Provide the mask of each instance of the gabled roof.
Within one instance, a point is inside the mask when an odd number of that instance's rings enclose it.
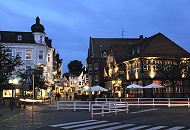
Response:
[[[122,45],[116,46],[118,45],[113,45],[112,48],[112,52],[115,58],[117,64],[118,63],[122,62],[122,61],[127,55],[128,57],[128,52],[130,51],[128,51],[130,48],[130,46],[126,45],[128,46],[124,45]]]
[[[147,39],[144,39],[143,43],[144,49],[140,52],[139,56],[142,57],[155,57],[172,58],[190,58],[190,53],[189,53],[178,45],[172,41],[164,35],[162,33],[158,33],[152,36]]]
[[[0,33],[1,37],[0,42],[9,43],[35,43],[34,37],[32,33],[33,32],[22,32],[8,31],[0,31]],[[18,40],[18,35],[21,35],[22,36],[22,40]]]
[[[144,39],[141,35],[139,38],[90,38],[90,47],[88,51],[88,57],[98,58],[102,58],[101,57],[102,52],[106,51],[108,53],[112,53],[115,58],[117,63],[120,63],[124,61],[139,57],[153,57],[172,58],[190,58],[190,53],[189,53],[171,40],[161,33],[159,33],[147,38],[145,37]]]
[[[119,47],[122,51],[123,49],[121,48],[124,47],[125,49],[123,50],[127,50],[126,49],[126,47],[136,43],[140,42],[140,39],[138,38],[91,38],[90,43],[90,48],[88,54],[88,55],[93,57],[96,58],[101,58],[102,51],[103,53],[104,51],[109,52],[111,49],[116,50],[113,48],[117,48]],[[120,55],[121,52],[117,51],[115,51],[116,55]]]

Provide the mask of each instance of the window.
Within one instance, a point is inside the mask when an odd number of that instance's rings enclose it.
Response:
[[[158,69],[157,65],[153,65],[153,70],[155,71],[159,70]]]
[[[41,37],[40,35],[40,43],[42,43],[43,39],[42,35]]]
[[[102,54],[102,58],[107,58],[107,54],[105,50]]]
[[[95,81],[98,81],[98,75],[95,75],[94,78]]]
[[[154,88],[153,91],[155,93],[160,93],[160,88]]]
[[[48,54],[48,62],[50,62],[50,54]]]
[[[143,69],[145,70],[143,71],[147,71],[147,65],[144,65]]]
[[[139,55],[140,51],[140,47],[137,48],[137,52]]]
[[[81,81],[79,81],[79,85],[81,85]]]
[[[39,51],[39,59],[43,59],[43,51]]]
[[[176,93],[182,93],[183,89],[182,86],[176,86],[175,89]]]
[[[148,70],[151,70],[151,66],[149,64],[148,66]]]
[[[22,39],[22,35],[18,35],[17,38],[18,41],[21,41]]]
[[[135,53],[134,49],[133,51],[132,49],[132,55],[136,54]]]
[[[31,66],[26,66],[26,70],[31,70],[32,69]]]
[[[94,69],[97,70],[98,70],[98,63],[95,63],[94,65]]]
[[[17,50],[16,56],[18,56],[21,60],[22,58],[22,50]]]
[[[170,87],[166,87],[165,90],[166,93],[172,93],[172,88]]]
[[[12,58],[12,50],[10,49],[9,48],[6,52],[7,57]]]
[[[88,68],[89,66],[89,70],[92,70],[92,64],[89,64]]]
[[[26,56],[25,54],[26,60],[31,60],[32,58],[32,50],[26,50]]]
[[[48,67],[47,72],[48,78],[50,75],[50,67],[49,69]]]

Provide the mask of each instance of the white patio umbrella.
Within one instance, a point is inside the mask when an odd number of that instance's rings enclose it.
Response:
[[[140,89],[145,87],[139,85],[133,84],[129,85],[126,87],[129,88],[134,89],[132,88],[136,89]]]
[[[108,91],[108,89],[106,89],[100,86],[93,86],[92,88],[91,86],[91,91]]]
[[[88,86],[84,86],[82,89],[82,91],[88,92],[89,90],[90,92],[90,87]]]
[[[165,87],[160,85],[153,83],[151,84],[150,84],[146,86],[143,87],[145,88],[161,88]]]

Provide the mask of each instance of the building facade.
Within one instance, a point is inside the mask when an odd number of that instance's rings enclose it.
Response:
[[[78,78],[78,88],[77,89],[79,90],[83,88],[85,86],[89,86],[88,76],[88,72],[86,66],[84,66],[81,73]]]
[[[21,60],[22,64],[22,65],[16,68],[16,71],[20,70],[23,71],[39,68],[42,70],[42,74],[45,79],[46,83],[47,86],[51,87],[52,83],[53,83],[55,78],[56,78],[53,73],[53,72],[58,71],[54,69],[54,56],[55,50],[52,46],[52,40],[47,37],[46,35],[44,26],[40,23],[40,20],[38,16],[36,19],[36,23],[31,26],[31,32],[26,32],[6,31],[0,31],[0,44],[1,44],[6,47],[9,48],[9,52],[10,57],[14,57],[19,56]],[[62,73],[60,69],[58,73]],[[15,78],[13,74],[11,78]]]
[[[147,89],[136,91],[136,96],[151,97],[149,96],[160,97],[188,97],[190,94],[190,83],[189,76],[190,58],[190,54],[168,38],[162,34],[158,33],[150,37],[143,38],[143,35],[138,38],[120,38],[116,39],[112,38],[91,38],[87,61],[90,69],[93,63],[93,66],[98,63],[100,71],[98,73],[99,79],[104,79],[104,83],[103,81],[98,79],[97,84],[104,84],[110,91],[114,96],[118,96],[125,95],[125,93],[130,93],[131,90],[127,90],[126,86],[133,83],[138,84],[144,86],[153,83],[161,84],[165,88],[159,89],[154,89],[152,93]],[[94,77],[97,73],[94,66],[90,72],[89,70],[89,77]],[[92,78],[91,82],[94,83],[96,78]]]

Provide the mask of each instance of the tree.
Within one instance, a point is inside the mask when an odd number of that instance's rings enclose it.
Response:
[[[60,59],[60,57],[58,53],[55,55],[55,59],[56,65],[55,64],[56,68],[55,68],[57,72],[57,78],[60,78],[61,76],[61,72],[60,68],[62,67],[62,59]]]
[[[21,61],[19,56],[14,57],[10,55],[11,54],[7,52],[10,52],[10,49],[0,44],[0,86],[1,90],[3,85],[4,87],[4,84],[6,84],[8,80],[15,70],[15,67],[19,67],[17,66],[21,65]]]
[[[68,65],[69,73],[73,74],[77,76],[79,76],[82,71],[82,66],[83,66],[81,61],[75,60],[71,61]]]
[[[32,90],[32,75],[34,75],[34,86],[38,88],[44,89],[46,88],[45,84],[45,80],[42,73],[43,73],[43,70],[40,68],[38,67],[32,70],[26,70],[19,73],[18,75],[21,79],[22,84],[25,85],[29,85],[29,88],[28,89]]]

